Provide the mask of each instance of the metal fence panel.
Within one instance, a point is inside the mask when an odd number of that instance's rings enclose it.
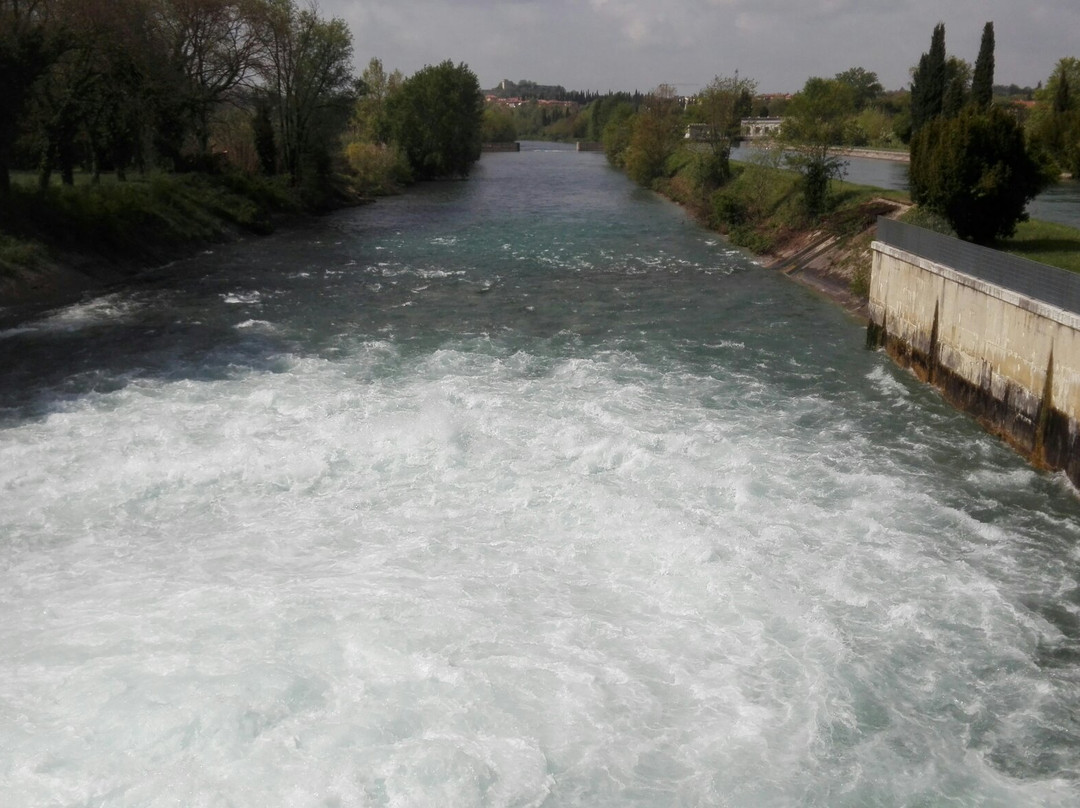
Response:
[[[890,219],[878,218],[877,240],[963,273],[1068,311],[1080,314],[1080,275],[1061,269],[960,240],[956,238]]]

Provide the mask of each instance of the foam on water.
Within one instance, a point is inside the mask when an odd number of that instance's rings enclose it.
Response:
[[[466,229],[450,244],[419,231],[411,248],[392,215],[372,208],[339,226],[386,216],[389,224],[345,257],[348,241],[322,231],[249,290],[243,269],[209,270],[201,291],[133,295],[143,313],[160,300],[164,311],[133,332],[134,310],[112,302],[51,319],[87,318],[86,339],[121,326],[101,351],[109,384],[76,382],[54,371],[8,404],[0,444],[0,786],[12,805],[196,806],[1075,805],[1080,794],[1077,730],[1080,516],[1062,481],[1035,473],[880,357],[858,351],[858,330],[812,300],[708,246],[696,229],[684,254],[671,244],[629,256],[606,241],[539,279],[499,263],[506,237]],[[466,254],[433,273],[432,245]],[[329,266],[357,268],[318,283],[317,249]],[[382,246],[401,286],[368,259]],[[497,276],[501,282],[481,296],[475,284]],[[546,257],[528,239],[514,249]],[[132,332],[145,344],[126,358]]]
[[[903,804],[966,796],[975,804],[1067,804],[1076,794],[1065,780],[1007,776],[992,765],[1003,749],[1021,757],[1033,738],[1052,732],[1069,691],[1040,673],[1031,656],[1054,627],[1017,609],[1003,585],[938,541],[953,532],[1001,544],[917,484],[882,473],[857,435],[807,448],[796,433],[760,435],[762,420],[749,409],[718,410],[696,403],[720,387],[755,383],[652,368],[619,351],[573,360],[456,348],[412,359],[379,342],[356,346],[348,363],[293,357],[286,372],[201,383],[132,385],[8,434],[2,476],[10,565],[4,577],[2,638],[8,785],[24,804],[85,800],[105,804],[404,804],[655,804],[720,801],[736,804]],[[775,404],[779,422],[819,411],[824,402],[813,396]]]

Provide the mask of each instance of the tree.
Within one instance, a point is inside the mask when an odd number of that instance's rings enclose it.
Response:
[[[100,20],[94,68],[97,77],[86,105],[84,124],[95,183],[103,170],[114,170],[119,181],[125,180],[127,168],[133,163],[144,164],[142,143],[153,124],[154,109],[152,87],[154,54],[160,53],[160,40],[154,28],[148,3],[143,0],[127,0],[123,2],[104,3],[107,9]]]
[[[259,29],[262,24],[263,7],[257,0],[157,0],[160,26],[167,36],[170,59],[185,79],[182,102],[191,118],[200,161],[205,163],[209,155],[212,117],[215,109],[229,94],[253,74],[263,44]]]
[[[835,75],[835,80],[852,88],[855,111],[861,111],[876,101],[884,93],[884,89],[880,82],[876,73],[860,67],[854,67]]]
[[[1080,176],[1080,58],[1068,57],[1059,60],[1049,80],[1036,94],[1037,103],[1029,123],[1032,142],[1056,168],[1057,172],[1069,172],[1075,177]]]
[[[606,122],[603,129],[602,138],[605,155],[611,165],[617,168],[625,168],[625,158],[632,134],[635,115],[633,103],[627,99],[621,99],[611,109],[605,109]]]
[[[949,77],[948,70],[944,23],[938,23],[932,33],[931,45],[928,52],[926,92],[923,97],[926,120],[931,120],[940,114]]]
[[[986,22],[983,30],[978,57],[976,61],[972,83],[971,96],[972,103],[981,110],[987,109],[993,101],[994,52],[995,46],[993,22]]]
[[[1064,113],[1070,110],[1071,106],[1071,92],[1069,84],[1068,76],[1063,70],[1059,78],[1052,104],[1052,112],[1058,114]]]
[[[803,175],[804,210],[809,219],[816,219],[825,211],[829,182],[842,175],[845,164],[841,159],[830,153],[830,147],[843,143],[845,121],[853,106],[853,89],[837,79],[809,78],[801,91],[793,97],[787,111],[781,134],[782,138],[794,147],[788,163]]]
[[[380,144],[388,142],[390,136],[388,119],[386,113],[386,104],[389,97],[399,89],[404,80],[400,71],[396,70],[387,74],[380,59],[372,58],[360,77],[360,96],[356,102],[352,117],[349,123],[349,140]]]
[[[628,108],[633,112],[631,97],[628,93],[622,92],[620,93],[611,93],[597,98],[590,103],[587,109],[588,117],[586,136],[588,140],[598,142],[602,141],[609,122],[618,114],[622,114]]]
[[[11,188],[10,173],[14,145],[19,133],[19,126],[31,100],[34,86],[67,48],[61,29],[54,21],[50,4],[44,0],[0,0],[0,194],[7,194]]]
[[[426,66],[405,81],[400,90],[387,100],[387,111],[392,139],[400,148],[418,180],[466,176],[481,154],[481,129],[484,106],[484,98],[475,74],[463,63],[456,66],[449,59],[436,66]]]
[[[933,30],[930,50],[922,55],[918,65],[914,72],[911,93],[911,107],[912,133],[916,132],[925,124],[941,115],[948,81],[947,73],[944,23],[938,23]]]
[[[673,87],[665,84],[658,87],[644,102],[634,120],[633,127],[625,155],[625,169],[632,180],[645,187],[649,187],[664,174],[667,160],[674,151],[683,133],[682,116],[678,98]]]
[[[1055,99],[1060,91],[1060,85],[1063,81],[1068,85],[1065,94],[1065,101],[1057,111],[1064,111],[1075,106],[1080,99],[1077,95],[1080,91],[1080,57],[1065,57],[1058,60],[1051,75],[1045,83],[1040,83],[1040,87],[1036,92],[1036,100],[1040,107],[1054,106]]]
[[[166,52],[148,0],[86,0],[66,4],[65,19],[70,29],[69,48],[38,87],[39,135],[43,143],[41,177],[44,184],[55,163],[65,183],[72,184],[76,161],[92,170],[94,183],[99,181],[102,171],[113,170],[122,181],[130,164],[144,165],[143,144],[155,122],[154,63]]]
[[[910,182],[913,201],[945,217],[960,237],[984,244],[1013,233],[1017,222],[1026,220],[1025,205],[1045,186],[1046,177],[1027,149],[1023,130],[1012,116],[995,106],[983,112],[970,106],[954,119],[940,118],[927,124],[913,137],[911,148]]]
[[[190,131],[190,105],[184,108],[189,86],[172,57],[171,41],[162,25],[161,0],[0,0],[0,16],[11,25],[0,24],[0,42],[25,38],[28,20],[33,19],[50,53],[28,83],[25,58],[17,59],[10,69],[0,69],[0,97],[12,105],[0,117],[0,149],[10,162],[11,138],[19,135],[24,167],[29,151],[36,151],[40,182],[47,185],[54,170],[59,170],[65,183],[73,183],[76,167],[91,167],[95,181],[103,170],[115,169],[121,179],[131,164],[146,165],[145,146],[155,139],[176,165],[183,137]]]
[[[956,117],[968,102],[972,71],[970,65],[965,61],[955,57],[948,57],[946,64],[946,89],[939,115],[946,117]]]
[[[502,106],[489,106],[484,111],[482,129],[482,140],[486,143],[513,143],[517,138],[517,132],[512,113]]]
[[[300,183],[306,162],[314,162],[318,172],[326,171],[328,158],[327,144],[339,136],[329,130],[344,125],[355,98],[355,86],[351,67],[352,45],[351,33],[343,20],[336,18],[326,21],[319,17],[314,7],[299,9],[293,0],[269,0],[263,39],[265,54],[261,72],[277,113],[279,142],[283,166],[294,184]]]
[[[1073,57],[1060,59],[1047,83],[1036,94],[1037,103],[1029,124],[1033,144],[1038,147],[1045,156],[1056,165],[1058,170],[1071,172],[1074,176],[1080,176],[1080,59]]]
[[[695,110],[698,120],[705,125],[705,136],[710,147],[710,164],[705,177],[714,184],[721,184],[730,177],[730,154],[733,143],[740,133],[741,119],[751,114],[756,84],[753,80],[741,78],[737,74],[733,77],[716,77],[699,93]]]
[[[44,189],[49,184],[54,168],[59,168],[63,184],[73,185],[77,159],[76,140],[94,84],[100,79],[93,66],[95,38],[85,25],[71,25],[73,19],[66,17],[65,23],[68,45],[35,84],[32,106],[23,124],[31,131],[38,146],[39,158],[38,162],[39,186]]]

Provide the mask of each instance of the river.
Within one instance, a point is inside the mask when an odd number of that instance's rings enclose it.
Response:
[[[862,326],[808,290],[760,267],[606,165],[601,154],[528,146],[519,154],[486,154],[470,181],[438,184],[166,266],[133,286],[2,327],[0,338],[0,787],[6,806],[1073,806],[1080,802],[1080,503],[1063,476],[1038,472],[880,354],[866,351]]]

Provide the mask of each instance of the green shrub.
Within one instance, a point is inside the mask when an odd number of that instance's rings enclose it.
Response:
[[[798,226],[802,219],[799,189],[800,177],[795,173],[760,164],[751,163],[734,166],[732,179],[712,195],[711,204],[714,225],[727,230],[730,241],[757,252],[766,251],[774,244],[779,230]]]
[[[912,197],[915,202],[943,216],[960,237],[984,244],[1013,233],[1018,222],[1026,220],[1025,206],[1045,185],[1048,179],[1044,171],[1028,151],[1023,130],[1014,117],[996,106],[984,112],[969,108],[954,118],[937,118],[922,127],[912,139],[910,174]]]
[[[712,201],[713,205],[713,214],[715,223],[721,226],[734,227],[742,226],[749,220],[749,210],[747,200],[737,193],[735,189],[722,189],[713,195]]]
[[[488,106],[483,112],[481,136],[484,143],[507,143],[517,141],[517,130],[513,115],[507,108]]]
[[[696,151],[680,150],[676,153],[685,157],[678,163],[678,170],[687,176],[690,181],[704,193],[710,193],[725,184],[732,176],[730,161],[722,154],[714,153],[711,149],[707,151]]]
[[[411,176],[408,165],[398,150],[379,144],[360,142],[350,142],[345,149],[345,158],[351,172],[353,181],[360,193],[377,196],[397,193],[402,186],[410,181]]]
[[[16,270],[23,268],[32,268],[37,266],[45,260],[45,251],[39,244],[14,238],[0,233],[0,274],[7,275],[16,274]]]
[[[769,252],[775,242],[771,231],[748,226],[739,226],[731,229],[728,233],[728,240],[734,244],[755,253],[762,254]]]
[[[626,154],[630,142],[635,114],[632,107],[626,103],[618,105],[611,115],[603,130],[602,138],[605,154],[611,165],[617,168],[626,168]]]
[[[852,294],[864,300],[869,297],[870,290],[871,268],[869,261],[862,261],[855,266],[852,271],[852,278],[849,287]]]
[[[244,171],[233,171],[222,176],[220,182],[229,190],[252,201],[265,210],[270,211],[294,212],[298,210],[298,200],[290,191],[287,177],[252,174]]]

